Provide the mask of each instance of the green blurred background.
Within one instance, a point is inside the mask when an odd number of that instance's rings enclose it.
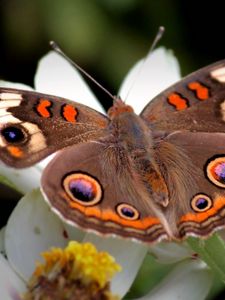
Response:
[[[0,78],[12,81],[22,82],[32,85],[37,61],[43,55],[49,50],[49,41],[54,40],[62,47],[67,54],[95,77],[114,94],[116,92],[123,77],[129,69],[135,62],[146,54],[152,42],[158,28],[161,24],[166,27],[166,32],[160,44],[172,49],[180,61],[183,75],[210,63],[225,58],[224,29],[224,23],[223,8],[219,1],[212,1],[208,4],[202,1],[136,0],[31,0],[0,0],[0,39],[1,43],[0,52]],[[106,97],[97,89],[101,102]]]

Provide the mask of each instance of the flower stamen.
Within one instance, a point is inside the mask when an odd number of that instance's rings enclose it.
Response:
[[[98,252],[94,245],[87,243],[81,244],[72,240],[65,249],[53,248],[49,251],[43,253],[44,263],[38,263],[36,268],[28,284],[28,291],[23,297],[24,300],[71,300],[75,299],[86,300],[115,300],[119,298],[111,294],[110,289],[110,281],[116,272],[120,271],[121,267],[116,263],[113,257],[106,252]]]

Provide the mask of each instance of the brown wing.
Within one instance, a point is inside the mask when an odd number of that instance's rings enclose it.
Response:
[[[137,174],[129,171],[131,167],[127,159],[128,153],[120,154],[115,147],[93,142],[89,142],[66,148],[52,160],[45,170],[42,179],[42,188],[51,207],[60,217],[70,224],[106,235],[116,235],[132,239],[136,239],[146,242],[154,242],[168,237],[167,233],[162,224],[163,216],[151,199],[149,193],[145,192],[143,184]]]
[[[28,91],[24,91],[13,89],[0,88],[0,158],[7,164],[14,167],[26,167],[31,165],[59,149],[77,143],[95,139],[103,135],[105,129],[108,124],[108,118],[100,113],[86,106],[65,99],[47,95]]]
[[[225,227],[225,134],[221,133],[183,132],[177,132],[169,135],[157,145],[157,152],[162,163],[170,195],[169,205],[164,211],[165,216],[171,226],[171,230],[176,238],[181,239],[188,235],[192,235],[206,237],[216,230]]]
[[[185,130],[207,132],[225,132],[225,59],[193,73],[169,88],[159,95],[147,105],[141,113],[141,117],[150,123],[153,129],[156,130],[169,132],[179,130]]]

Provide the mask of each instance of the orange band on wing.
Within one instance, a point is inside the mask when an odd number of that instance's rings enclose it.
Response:
[[[43,118],[47,118],[51,117],[51,113],[49,109],[52,105],[52,102],[46,99],[41,99],[40,98],[39,103],[36,108],[36,109],[40,116],[45,117]]]
[[[176,108],[176,110],[181,111],[179,110],[183,110],[187,108],[188,108],[188,100],[182,97],[180,94],[176,93],[173,93],[169,95],[167,99],[168,103]]]
[[[7,149],[11,155],[18,158],[23,156],[23,152],[19,147],[13,146],[8,146]]]
[[[94,207],[85,207],[77,203],[72,201],[64,194],[63,193],[63,197],[67,199],[67,201],[71,208],[77,209],[78,210],[88,217],[95,217],[100,220],[109,222],[111,221],[125,226],[144,230],[154,225],[159,224],[160,224],[160,220],[156,217],[152,217],[144,218],[140,220],[127,220],[122,218],[114,212],[111,210],[99,210],[98,208]]]
[[[69,122],[74,123],[76,122],[76,118],[78,113],[76,109],[72,106],[67,104],[63,106],[62,107],[62,114],[65,120]]]
[[[158,218],[151,217],[140,219],[142,220],[130,220],[124,219],[119,216],[111,210],[106,210],[101,212],[101,219],[104,221],[113,221],[117,223],[128,227],[132,227],[138,229],[147,229],[147,228],[157,224],[160,224],[160,222]]]
[[[13,146],[8,146],[7,149],[11,155],[17,158],[19,158],[23,156],[23,152],[19,147]]]
[[[214,215],[216,215],[221,208],[225,207],[225,198],[223,197],[217,197],[214,202],[213,207],[206,211],[207,212],[193,213],[189,213],[181,217],[180,222],[186,222],[193,221],[199,223],[203,222],[204,221],[208,218]]]
[[[195,91],[196,95],[196,97],[200,100],[205,100],[209,98],[209,89],[201,84],[202,83],[196,82],[192,82],[188,84],[188,88],[191,90]]]

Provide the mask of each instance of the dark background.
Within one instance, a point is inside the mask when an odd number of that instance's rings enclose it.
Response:
[[[42,0],[0,0],[0,78],[6,80],[26,83],[32,85],[37,62],[49,49],[49,40],[55,40],[69,56],[91,74],[115,95],[120,83],[128,70],[136,61],[145,55],[149,49],[157,30],[160,25],[165,26],[166,30],[163,38],[159,44],[173,50],[180,62],[183,75],[221,59],[225,58],[224,27],[224,9],[220,1],[212,1],[208,4],[202,1],[136,0]],[[104,103],[105,96],[99,90],[95,88],[99,98]]]

